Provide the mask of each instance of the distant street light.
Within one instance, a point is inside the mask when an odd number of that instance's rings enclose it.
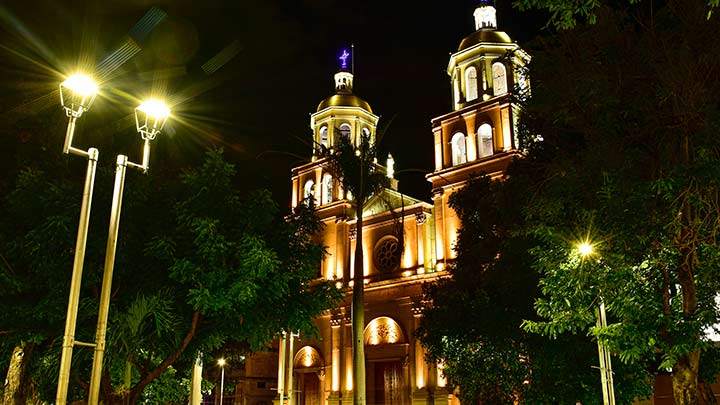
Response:
[[[602,389],[603,395],[603,405],[615,405],[614,386],[610,354],[606,346],[598,338],[598,349]],[[577,249],[582,257],[586,258],[594,254],[594,247],[587,241],[578,244]],[[602,328],[607,327],[606,314],[603,298],[601,294],[598,315],[597,325]]]
[[[118,155],[112,208],[111,213],[98,320],[95,343],[87,343],[75,341],[75,333],[83,268],[94,182],[99,152],[96,148],[90,148],[86,151],[72,146],[76,120],[90,108],[98,92],[98,85],[87,75],[77,74],[67,78],[59,87],[62,106],[69,120],[62,153],[86,157],[88,161],[78,228],[63,342],[59,371],[56,405],[66,405],[73,346],[95,347],[88,404],[97,405],[101,378],[110,295],[125,174],[127,165],[147,173],[149,163],[150,143],[162,129],[170,114],[169,108],[159,100],[149,100],[135,109],[136,128],[144,142],[142,164],[129,162],[126,155]]]
[[[221,368],[221,374],[220,395],[220,405],[224,404],[223,403],[224,383],[224,367],[225,363],[226,363],[224,358],[220,358],[217,363]]]
[[[76,241],[69,297],[63,341],[56,397],[56,404],[61,405],[66,404],[73,347],[76,345],[81,346],[93,346],[93,344],[74,341],[84,260],[95,175],[99,151],[95,148],[90,148],[86,151],[72,147],[72,142],[77,118],[90,108],[98,92],[98,87],[90,77],[78,73],[68,78],[60,86],[61,103],[69,120],[63,150],[65,154],[69,153],[87,158],[88,162],[87,166]]]

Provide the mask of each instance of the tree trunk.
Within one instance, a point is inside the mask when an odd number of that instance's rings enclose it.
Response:
[[[27,402],[28,390],[28,383],[26,375],[27,365],[34,345],[23,342],[20,345],[15,347],[12,353],[6,379],[4,384],[3,395],[3,405],[25,405]]]
[[[700,384],[702,397],[704,403],[710,405],[717,405],[718,402],[712,389],[711,383],[704,381],[701,379],[699,383]]]
[[[700,354],[699,350],[696,350],[680,357],[673,368],[672,375],[672,381],[673,393],[676,405],[700,405],[698,378],[699,362]]]
[[[358,196],[356,205],[357,209],[356,236],[356,245],[354,261],[354,266],[352,310],[353,364],[353,405],[366,405],[364,338],[364,268],[362,234],[363,220],[362,216],[363,206],[361,199],[364,196]]]

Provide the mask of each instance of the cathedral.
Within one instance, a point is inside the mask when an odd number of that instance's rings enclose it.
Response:
[[[378,164],[389,179],[390,186],[366,203],[363,212],[359,213],[339,182],[328,169],[327,159],[319,154],[320,146],[330,150],[343,137],[357,144],[364,135],[374,142],[379,116],[374,113],[369,103],[353,93],[354,74],[347,68],[347,55],[341,56],[342,66],[335,76],[335,93],[320,102],[309,121],[316,147],[311,162],[292,169],[292,207],[313,199],[319,216],[325,226],[318,238],[328,251],[318,274],[346,291],[343,302],[314,321],[319,332],[316,338],[287,333],[278,340],[275,351],[257,353],[246,360],[245,377],[237,387],[236,398],[242,398],[243,405],[330,405],[351,404],[353,399],[351,314],[353,272],[362,271],[364,276],[365,322],[366,394],[367,404],[388,405],[454,404],[459,402],[443,379],[442,364],[428,361],[423,347],[414,336],[423,312],[422,285],[447,277],[446,268],[455,258],[453,248],[460,223],[449,204],[449,197],[473,175],[500,176],[514,157],[519,154],[516,131],[519,109],[512,96],[514,91],[530,89],[524,67],[531,58],[505,33],[497,29],[495,7],[482,2],[474,11],[475,31],[463,39],[449,60],[447,69],[452,97],[452,107],[448,113],[432,119],[432,135],[427,137],[426,146],[434,148],[434,171],[425,176],[432,185],[432,203],[399,193],[392,156]],[[354,269],[353,259],[357,238],[363,238],[364,269]],[[363,217],[362,234],[355,229],[358,215]]]

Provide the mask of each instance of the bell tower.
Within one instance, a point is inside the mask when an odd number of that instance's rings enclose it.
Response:
[[[489,0],[482,0],[477,6],[474,12],[475,31],[461,41],[457,51],[450,56],[447,71],[450,78],[452,101],[452,111],[431,120],[434,140],[435,170],[426,177],[432,184],[436,221],[436,248],[439,270],[443,269],[448,261],[455,258],[453,247],[460,224],[456,214],[448,204],[449,196],[458,189],[463,187],[471,176],[484,174],[494,177],[500,177],[514,157],[520,154],[516,130],[520,107],[517,103],[517,96],[529,90],[529,82],[524,70],[531,57],[504,32],[498,29],[496,10]]]
[[[324,237],[330,256],[322,263],[321,275],[327,279],[345,279],[349,278],[350,255],[350,246],[343,236],[349,232],[348,218],[353,218],[356,214],[340,183],[328,169],[327,160],[324,156],[325,151],[332,151],[342,137],[349,139],[358,146],[363,135],[369,136],[371,143],[375,142],[376,130],[379,117],[373,113],[369,103],[353,93],[354,76],[348,65],[351,54],[346,50],[342,50],[338,57],[339,69],[334,76],[334,93],[320,102],[316,110],[310,117],[313,145],[311,162],[292,169],[292,207],[305,203],[312,199],[320,219],[325,224]]]

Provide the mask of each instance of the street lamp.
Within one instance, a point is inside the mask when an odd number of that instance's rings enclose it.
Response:
[[[61,103],[69,120],[63,149],[63,153],[85,157],[88,160],[76,241],[64,336],[63,341],[56,399],[57,405],[66,405],[67,395],[73,346],[93,346],[93,344],[74,341],[84,260],[95,175],[99,151],[95,148],[90,148],[86,151],[72,147],[72,142],[77,118],[90,108],[98,92],[98,87],[90,77],[82,74],[77,74],[67,78],[59,87]]]
[[[220,395],[220,405],[224,404],[223,403],[224,383],[224,367],[225,363],[226,363],[224,358],[220,358],[217,363],[221,368],[221,374]]]
[[[98,92],[98,87],[91,77],[81,74],[74,74],[59,85],[61,104],[69,120],[62,153],[81,156],[88,159],[74,258],[59,374],[56,401],[57,405],[66,405],[73,346],[95,347],[88,404],[97,405],[102,367],[112,278],[126,166],[147,172],[149,163],[150,143],[159,134],[170,115],[170,109],[161,101],[154,99],[146,101],[135,109],[136,128],[144,142],[142,164],[130,162],[126,155],[117,155],[115,185],[111,213],[98,320],[95,343],[78,342],[74,338],[76,326],[80,291],[93,189],[99,151],[95,148],[90,148],[86,151],[73,147],[72,142],[77,118],[90,108]]]
[[[614,386],[610,354],[605,344],[598,338],[598,349],[600,368],[601,382],[603,394],[603,401],[604,405],[615,405]],[[597,325],[602,328],[607,327],[606,314],[603,297],[600,294],[600,303],[598,313]],[[590,256],[594,253],[594,247],[587,241],[580,243],[577,248],[582,258],[586,258]]]
[[[144,142],[142,160],[141,164],[131,162],[125,154],[117,156],[114,188],[107,243],[96,335],[88,405],[97,405],[98,401],[106,340],[107,324],[118,233],[126,170],[128,166],[146,173],[148,169],[150,149],[150,142],[159,134],[170,114],[170,109],[161,101],[153,99],[143,103],[135,109],[136,128]]]

